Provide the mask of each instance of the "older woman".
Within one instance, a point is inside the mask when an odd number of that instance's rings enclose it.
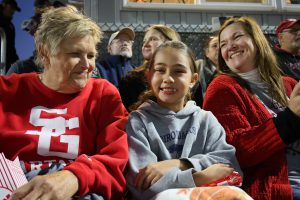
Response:
[[[30,177],[34,174],[34,170],[41,172],[50,167],[63,165],[62,169],[50,174],[35,177],[28,183],[16,190],[13,194],[12,199],[68,199],[73,196],[81,197],[89,193],[96,193],[106,199],[121,199],[125,188],[125,180],[122,174],[128,159],[127,137],[124,131],[127,112],[121,102],[120,96],[116,88],[106,81],[90,79],[91,73],[95,66],[95,59],[97,55],[96,47],[102,36],[100,29],[94,21],[79,13],[74,7],[68,6],[50,10],[43,15],[41,24],[35,36],[37,53],[37,62],[44,67],[44,72],[40,74],[33,73],[0,77],[0,152],[4,152],[9,159],[13,159],[18,156],[24,169]]]
[[[209,86],[204,99],[204,109],[212,111],[222,125],[225,129],[227,136],[227,141],[236,148],[236,155],[244,173],[243,189],[256,200],[287,199],[293,199],[292,187],[295,188],[294,193],[295,200],[300,183],[300,158],[299,153],[300,147],[299,143],[300,117],[300,84],[291,78],[281,76],[274,54],[258,24],[252,19],[248,17],[241,17],[239,18],[231,18],[226,21],[219,32],[219,66],[222,74],[213,80]]]

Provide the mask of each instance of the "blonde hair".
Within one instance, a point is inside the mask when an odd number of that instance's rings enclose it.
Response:
[[[220,35],[225,28],[232,24],[236,23],[241,24],[243,28],[251,37],[253,42],[257,49],[256,61],[256,66],[258,66],[258,70],[262,80],[266,82],[269,86],[270,96],[282,105],[287,107],[287,99],[283,82],[281,77],[282,73],[278,65],[276,57],[260,27],[255,20],[250,17],[243,16],[241,17],[233,17],[226,20],[222,26],[219,32],[219,44],[220,42]],[[219,68],[221,72],[229,75],[236,79],[241,85],[252,93],[249,84],[236,74],[237,73],[232,72],[226,64],[225,61],[221,55],[221,49],[219,49]]]
[[[59,51],[60,45],[63,41],[71,38],[82,37],[87,35],[91,35],[95,42],[95,46],[99,43],[102,38],[102,33],[99,26],[92,20],[78,11],[74,6],[69,5],[65,7],[54,8],[50,9],[42,15],[41,22],[35,34],[35,41],[36,45],[37,53],[36,63],[41,66],[44,66],[43,59],[43,52],[46,48],[52,55],[56,55]]]
[[[145,34],[151,30],[155,30],[162,34],[165,39],[165,41],[163,42],[170,41],[181,41],[181,38],[177,31],[176,31],[170,27],[169,27],[165,25],[159,24],[155,24],[157,25],[153,25],[145,29]],[[142,65],[138,67],[134,70],[132,71],[133,73],[138,72],[146,71],[144,70],[147,68],[149,60],[145,60]]]
[[[162,34],[167,41],[181,41],[181,38],[179,34],[173,29],[172,28],[165,25],[157,24],[158,25],[153,25],[149,27],[145,30],[145,34],[146,33],[149,31],[154,29],[155,30]]]
[[[151,71],[152,70],[154,69],[155,59],[157,53],[165,49],[169,48],[177,50],[186,55],[187,58],[189,59],[190,69],[192,73],[191,74],[197,73],[197,67],[196,65],[194,53],[192,51],[187,45],[180,41],[167,41],[159,46],[155,51],[150,60],[147,66],[147,70]],[[152,89],[148,89],[150,90],[146,90],[139,98],[139,101],[134,104],[130,107],[130,110],[135,110],[143,103],[147,100],[150,99],[154,101],[156,101],[156,97],[154,94]],[[186,102],[191,99],[191,93],[190,91],[186,94],[185,101]]]

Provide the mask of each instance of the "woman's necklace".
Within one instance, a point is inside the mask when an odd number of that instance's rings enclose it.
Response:
[[[43,83],[43,75],[42,74],[38,74],[38,77],[41,83]]]

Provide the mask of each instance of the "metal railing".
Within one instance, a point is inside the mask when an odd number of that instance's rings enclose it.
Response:
[[[1,52],[0,59],[0,75],[4,75],[6,71],[6,36],[4,31],[1,27],[0,30],[0,34],[1,40],[0,45],[1,43],[1,47],[0,54]]]

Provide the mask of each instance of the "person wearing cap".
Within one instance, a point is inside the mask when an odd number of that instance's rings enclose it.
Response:
[[[18,6],[16,1],[14,0],[2,0],[1,4],[0,5],[0,27],[4,30],[6,37],[6,63],[5,68],[6,66],[6,72],[10,67],[10,65],[20,58],[19,57],[16,52],[15,43],[15,28],[13,22],[12,24],[12,19],[15,12],[15,11],[20,12],[21,10]]]
[[[52,3],[48,0],[35,0],[34,5],[35,15],[33,16],[29,19],[23,21],[22,25],[22,29],[27,32],[32,36],[34,37],[35,32],[36,32],[41,20],[42,14],[48,10],[54,8],[65,6],[67,5],[60,2],[61,1],[56,1]],[[28,58],[23,60],[19,60],[13,63],[5,75],[9,75],[15,73],[20,74],[24,73],[39,72],[43,72],[43,67],[36,64],[34,60],[36,59],[36,51],[34,48],[33,54]]]
[[[275,46],[275,53],[277,56],[278,61],[280,66],[282,70],[285,74],[294,78],[297,80],[300,80],[300,19],[287,19],[282,21],[279,25],[276,30],[276,32],[278,39],[279,44]]]
[[[99,60],[96,64],[97,69],[99,72],[100,77],[105,79],[109,81],[117,87],[119,86],[119,83],[122,77],[124,77],[127,73],[135,68],[131,62],[132,52],[132,48],[133,42],[135,35],[134,31],[130,28],[126,27],[112,34],[110,38],[108,43],[107,50],[109,55],[105,56],[103,59]]]

